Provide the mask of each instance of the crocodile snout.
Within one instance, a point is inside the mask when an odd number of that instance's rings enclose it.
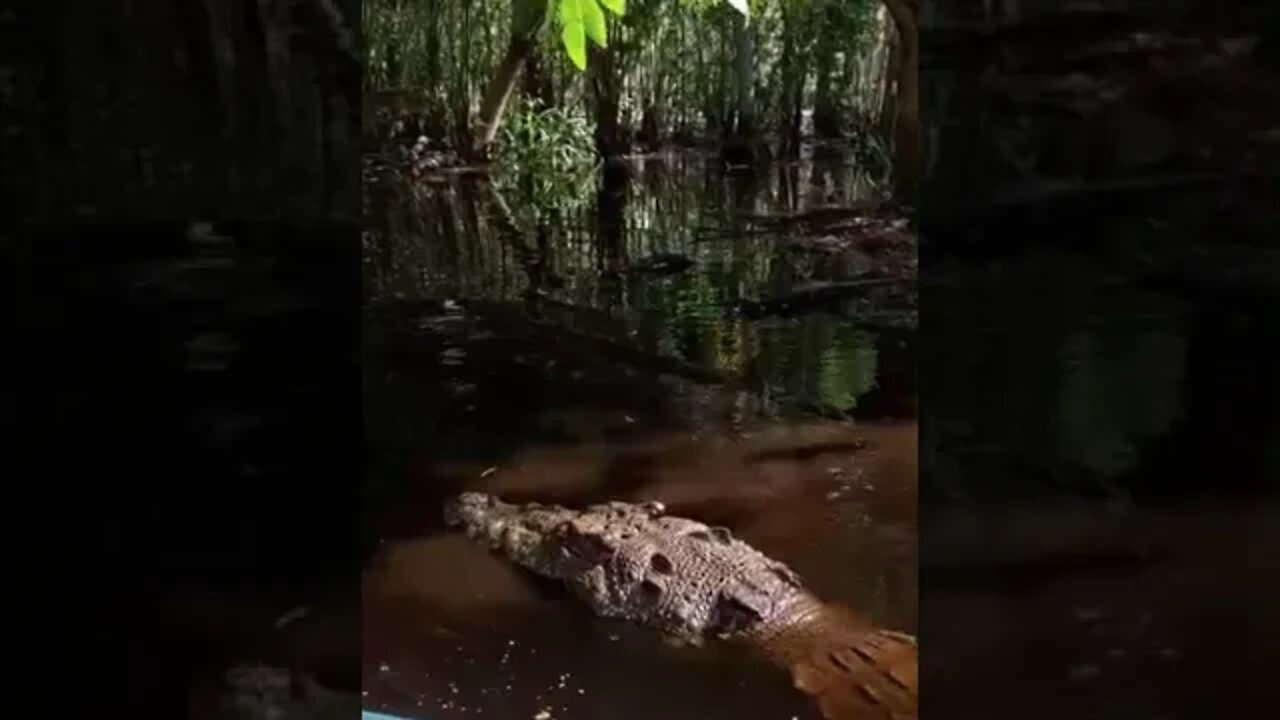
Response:
[[[448,500],[444,505],[444,520],[447,527],[473,527],[484,521],[487,513],[495,506],[496,498],[487,494],[474,492],[465,492]]]

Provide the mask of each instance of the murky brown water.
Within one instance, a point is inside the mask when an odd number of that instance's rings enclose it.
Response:
[[[594,617],[558,587],[527,574],[456,535],[439,533],[388,542],[375,557],[364,582],[365,707],[434,718],[535,717],[544,710],[556,718],[815,718],[817,709],[791,686],[786,675],[734,650],[713,645],[700,649],[670,647],[649,631]],[[675,512],[727,525],[748,542],[795,567],[821,597],[854,607],[891,628],[916,630],[916,431],[913,423],[858,426],[825,423],[765,429],[736,438],[732,433],[664,434],[611,443],[528,448],[486,474],[486,464],[444,466],[438,471],[470,488],[577,503],[600,497],[662,499]]]
[[[1090,509],[1002,510],[982,516],[954,512],[927,518],[928,540],[921,571],[929,580],[922,636],[930,641],[923,672],[933,679],[929,696],[951,708],[984,708],[984,717],[1013,719],[1032,716],[1062,718],[1199,717],[1188,710],[1213,708],[1225,716],[1248,716],[1265,705],[1268,670],[1280,656],[1280,615],[1274,612],[1280,592],[1272,578],[1280,562],[1280,529],[1274,504],[1253,507],[1225,507],[1215,511],[1139,511],[1115,515]],[[1051,560],[1075,553],[1076,568]],[[1059,699],[1046,709],[1045,698]]]
[[[1108,218],[1108,227],[1065,228],[1062,237],[1118,237],[1160,248],[1155,270],[1138,270],[1124,251],[1099,259],[1061,252],[1039,252],[964,266],[939,263],[925,271],[926,358],[938,358],[921,368],[927,412],[922,421],[922,540],[920,573],[926,581],[921,632],[928,702],[938,715],[998,719],[1248,717],[1265,705],[1270,671],[1280,644],[1280,594],[1271,578],[1280,561],[1275,505],[1258,497],[1276,480],[1276,376],[1258,344],[1275,335],[1273,292],[1255,293],[1214,280],[1211,272],[1166,269],[1202,263],[1178,258],[1201,256],[1195,245],[1220,247],[1218,238],[1191,222],[1171,221],[1155,206],[1202,211],[1211,205],[1194,197],[1159,197],[1126,212],[1192,237],[1184,239],[1133,232],[1119,210]]]

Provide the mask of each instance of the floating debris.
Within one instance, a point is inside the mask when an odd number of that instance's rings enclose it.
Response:
[[[1102,609],[1096,608],[1075,608],[1074,615],[1076,620],[1082,622],[1093,622],[1103,618],[1107,615]]]
[[[1071,668],[1069,675],[1073,681],[1084,681],[1092,679],[1100,674],[1101,670],[1096,664],[1083,664]]]
[[[306,616],[311,610],[306,606],[298,606],[281,615],[275,622],[274,626],[277,630],[281,629],[287,625],[296,621]]]

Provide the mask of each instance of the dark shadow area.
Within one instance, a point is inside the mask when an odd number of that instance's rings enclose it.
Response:
[[[1278,70],[1269,33],[1278,16],[1261,2],[1231,7],[1191,3],[1104,3],[1068,12],[1048,3],[934,5],[922,32],[927,182],[921,224],[922,555],[924,666],[931,715],[965,717],[980,704],[985,717],[1196,717],[1257,712],[1267,698],[1263,667],[1276,660],[1280,626],[1271,567],[1277,566],[1275,507],[1280,380],[1271,357],[1277,331],[1269,317],[1280,289],[1277,258]]]
[[[351,44],[358,35],[358,6],[318,1],[289,4],[30,5],[3,16],[13,66],[6,68],[4,154],[6,288],[13,290],[14,327],[5,348],[14,359],[15,463],[10,529],[20,553],[19,574],[11,579],[20,611],[14,649],[44,669],[34,683],[59,685],[53,694],[29,688],[54,716],[72,716],[83,701],[97,714],[124,712],[147,717],[258,717],[266,705],[290,704],[289,717],[320,717],[357,704],[360,473],[359,274],[358,63]]]

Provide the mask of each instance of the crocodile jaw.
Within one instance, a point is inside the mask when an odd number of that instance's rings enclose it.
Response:
[[[444,518],[446,526],[450,528],[462,528],[469,535],[493,523],[502,512],[504,504],[491,495],[473,492],[467,492],[446,500],[444,507]]]
[[[521,506],[503,502],[492,495],[474,492],[466,492],[447,501],[444,507],[444,518],[447,527],[464,530],[469,539],[486,544],[490,550],[500,552],[510,560],[533,571],[553,577],[560,577],[562,571],[548,556],[552,531],[563,522],[562,513],[545,510],[539,505]]]

